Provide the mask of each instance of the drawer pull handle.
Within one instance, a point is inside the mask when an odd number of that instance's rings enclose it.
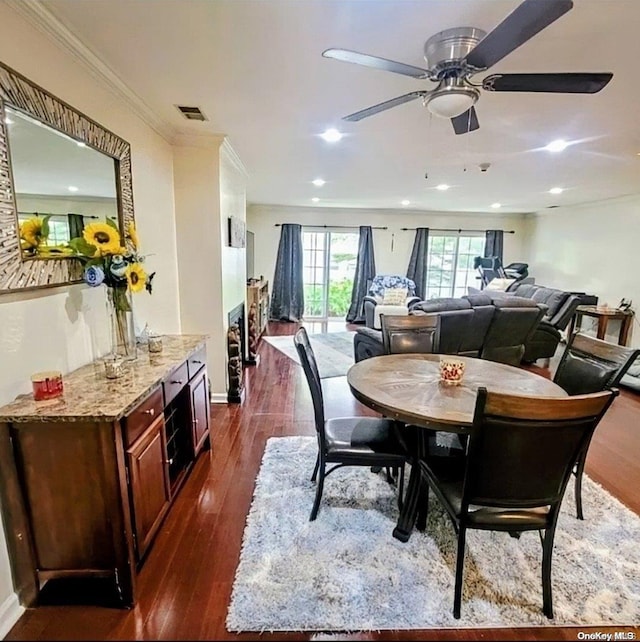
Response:
[[[173,458],[169,459],[166,459],[164,463],[168,465],[171,465],[173,462]]]
[[[178,385],[182,385],[183,383],[183,381],[181,380],[172,380],[171,379],[170,384]]]
[[[195,360],[195,359],[191,361],[195,364],[200,364],[203,362],[199,360]]]
[[[198,423],[198,419],[194,419],[193,421],[194,425],[197,425]]]
[[[152,416],[154,416],[155,412],[155,409],[153,408],[151,408],[143,411],[145,415],[146,414]]]

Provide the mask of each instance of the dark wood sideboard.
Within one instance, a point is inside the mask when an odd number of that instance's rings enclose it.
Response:
[[[80,578],[104,578],[112,587],[122,606],[131,607],[136,601],[136,576],[172,503],[200,452],[210,447],[210,414],[205,335],[163,336],[163,352],[153,354],[141,349],[137,360],[128,365],[125,376],[114,380],[106,379],[102,362],[91,363],[65,376],[63,398],[35,403],[32,395],[23,395],[0,409],[0,493],[16,591],[22,604],[35,607],[47,581]]]

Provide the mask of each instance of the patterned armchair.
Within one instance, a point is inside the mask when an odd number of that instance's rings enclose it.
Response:
[[[380,314],[395,315],[407,315],[411,304],[418,302],[420,298],[415,295],[415,282],[407,277],[398,275],[376,275],[372,281],[367,294],[364,298],[364,313],[366,326],[375,329],[381,329]]]

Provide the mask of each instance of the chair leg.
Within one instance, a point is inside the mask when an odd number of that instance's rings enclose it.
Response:
[[[398,505],[399,511],[402,511],[403,505],[403,495],[405,475],[405,468],[404,463],[400,468],[399,476],[398,491]]]
[[[311,482],[315,482],[316,480],[318,469],[319,468],[320,456],[318,452],[313,472],[311,479]]]
[[[426,528],[428,512],[429,498],[429,488],[428,483],[423,480],[421,482],[421,492],[416,523],[416,527],[418,531],[424,532]]]
[[[575,498],[577,519],[584,520],[581,489],[582,487],[582,479],[586,461],[586,453],[581,453],[576,466],[575,475],[575,486],[574,490]]]
[[[458,539],[458,545],[456,565],[455,585],[454,594],[454,607],[453,612],[454,618],[459,619],[460,617],[463,580],[465,551],[466,529],[462,524],[459,526]]]
[[[309,521],[314,521],[317,516],[322,496],[325,476],[325,469],[326,465],[323,457],[320,457],[319,462],[319,477],[317,483],[316,490],[316,494]]]
[[[543,594],[543,612],[549,619],[553,619],[552,589],[551,582],[551,566],[554,536],[555,532],[555,523],[545,531],[543,546],[542,574]]]

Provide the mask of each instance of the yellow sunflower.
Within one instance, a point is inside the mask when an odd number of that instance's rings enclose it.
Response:
[[[133,245],[135,250],[139,250],[139,239],[135,225],[133,222],[130,222],[127,229],[127,234]]]
[[[37,248],[45,239],[42,233],[43,220],[37,217],[33,217],[20,224],[20,237],[24,240],[27,247]]]
[[[128,285],[132,292],[138,292],[144,289],[147,278],[147,274],[140,263],[133,263],[128,266],[125,272],[128,283]]]
[[[86,242],[96,247],[101,256],[117,254],[121,253],[120,240],[120,236],[117,230],[109,225],[104,223],[92,223],[84,227],[83,236]]]

